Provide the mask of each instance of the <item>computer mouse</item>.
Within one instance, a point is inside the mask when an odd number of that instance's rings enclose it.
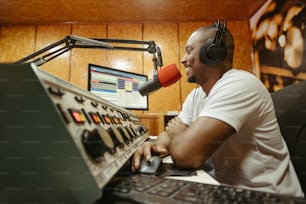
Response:
[[[141,159],[140,167],[137,172],[139,173],[148,174],[152,174],[156,173],[162,162],[162,160],[160,156],[156,155],[152,155],[150,161],[146,161],[146,160],[143,156]]]

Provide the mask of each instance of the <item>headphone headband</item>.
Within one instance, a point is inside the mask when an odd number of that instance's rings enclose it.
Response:
[[[202,46],[200,50],[200,60],[205,64],[209,66],[213,66],[221,62],[225,59],[226,55],[227,52],[226,47],[224,40],[224,35],[226,32],[226,20],[222,25],[219,20],[215,23],[217,29],[215,34],[214,39],[208,39]]]
[[[220,23],[219,19],[216,24],[217,31],[216,32],[214,39],[214,43],[218,45],[221,45],[223,41],[223,37],[226,31],[226,21],[224,21],[224,24],[220,24]]]

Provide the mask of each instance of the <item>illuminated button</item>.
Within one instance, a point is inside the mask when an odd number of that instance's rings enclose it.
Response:
[[[93,121],[93,122],[97,124],[102,122],[102,121],[98,113],[95,113],[91,112],[89,113]]]
[[[112,121],[109,115],[108,114],[106,115],[102,115],[104,120],[106,124],[111,124],[112,122]]]
[[[72,117],[76,123],[85,123],[86,119],[86,118],[82,112],[78,110],[74,109],[68,109]]]
[[[116,117],[112,116],[111,118],[114,124],[119,124],[119,122]]]
[[[116,117],[115,116],[116,124],[122,124],[122,122],[120,118]]]

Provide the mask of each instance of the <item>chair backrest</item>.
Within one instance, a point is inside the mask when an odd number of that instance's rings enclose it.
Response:
[[[306,192],[306,81],[303,81],[296,84],[290,85],[283,88],[272,94],[272,97],[275,108],[276,114],[281,131],[289,149],[292,162],[294,166],[299,179],[302,186],[303,191]]]

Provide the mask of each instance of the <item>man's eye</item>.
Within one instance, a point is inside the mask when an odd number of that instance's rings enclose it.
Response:
[[[186,51],[187,54],[190,55],[192,50],[189,48],[187,48]]]

